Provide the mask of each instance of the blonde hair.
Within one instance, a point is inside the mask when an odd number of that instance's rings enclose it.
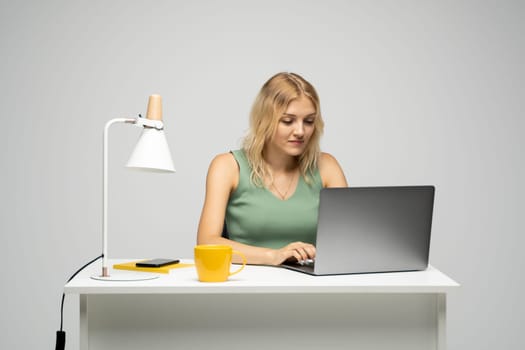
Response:
[[[314,123],[314,131],[303,154],[297,157],[300,173],[309,185],[312,180],[312,175],[316,168],[320,153],[320,138],[323,132],[324,124],[320,110],[320,100],[314,87],[298,74],[283,72],[272,76],[262,87],[256,98],[251,111],[249,131],[243,142],[243,147],[252,171],[250,178],[255,185],[260,187],[264,186],[264,177],[272,177],[263,156],[265,144],[272,139],[278,125],[280,118],[286,111],[290,102],[303,96],[310,99],[316,111],[316,117]]]

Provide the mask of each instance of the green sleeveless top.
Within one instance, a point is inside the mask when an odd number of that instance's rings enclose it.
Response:
[[[292,242],[299,241],[315,244],[320,190],[322,186],[322,181],[318,169],[313,175],[312,185],[307,184],[302,176],[300,177],[295,191],[290,198],[283,200],[279,199],[265,187],[257,187],[250,180],[251,168],[243,150],[236,150],[231,152],[239,165],[240,172],[238,185],[235,191],[231,194],[227,207],[225,220],[229,238],[235,241],[250,245],[271,248],[280,248]]]

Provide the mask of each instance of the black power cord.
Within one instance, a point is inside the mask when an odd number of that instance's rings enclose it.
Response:
[[[63,330],[63,309],[64,305],[65,293],[64,294],[63,292],[61,301],[60,318],[60,330],[56,332],[56,343],[55,350],[64,350],[65,348],[65,333]],[[76,275],[88,266],[93,263],[99,259],[103,257],[103,254],[94,259],[87,263],[75,272],[67,281],[67,283],[71,281]]]

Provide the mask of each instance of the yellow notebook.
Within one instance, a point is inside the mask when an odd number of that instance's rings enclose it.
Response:
[[[147,272],[162,273],[168,273],[172,269],[187,267],[194,266],[194,264],[184,263],[177,263],[164,266],[160,267],[136,267],[136,263],[144,260],[138,260],[140,261],[135,261],[117,264],[113,264],[113,268],[118,269],[124,270],[139,271]]]

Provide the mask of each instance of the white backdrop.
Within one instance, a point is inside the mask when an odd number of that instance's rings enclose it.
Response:
[[[523,285],[524,204],[523,117],[525,95],[524,2],[518,1],[219,1],[0,1],[0,48],[2,145],[1,248],[7,267],[3,276],[0,349],[52,348],[59,325],[59,303],[64,281],[84,263],[101,253],[102,171],[102,129],[108,119],[145,113],[148,95],[156,93],[163,95],[166,132],[178,173],[168,175],[135,173],[123,167],[140,131],[123,124],[111,129],[109,245],[110,257],[191,257],[204,191],[207,166],[214,155],[237,147],[246,129],[250,106],[262,83],[279,71],[296,71],[314,84],[320,95],[326,127],[322,148],[338,158],[351,185],[434,184],[437,188],[430,262],[463,285],[449,297],[449,349],[516,349],[525,347],[521,334],[524,321]],[[78,298],[67,296],[65,314],[68,349],[78,349]]]

